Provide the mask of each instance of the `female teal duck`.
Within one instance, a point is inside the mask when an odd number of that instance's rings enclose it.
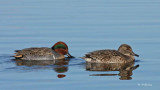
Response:
[[[56,43],[50,48],[46,47],[36,48],[38,47],[32,48],[28,48],[20,50],[15,50],[15,52],[16,52],[14,56],[16,59],[29,60],[52,60],[59,59],[63,59],[66,57],[63,55],[67,55],[69,58],[74,57],[70,55],[68,50],[68,46],[63,42],[60,41]]]
[[[87,62],[96,63],[124,63],[133,62],[134,60],[134,56],[138,56],[137,57],[140,55],[135,54],[132,50],[131,46],[130,46],[126,44],[122,44],[119,48],[117,52],[117,50],[99,50],[91,52],[87,54],[83,57],[81,57],[87,61]]]

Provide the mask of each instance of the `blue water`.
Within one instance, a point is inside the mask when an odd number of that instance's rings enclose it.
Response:
[[[42,90],[46,89],[53,90],[69,90],[73,89],[82,90],[94,90],[101,89],[99,90],[113,89],[117,90],[118,89],[122,90],[127,89],[133,90],[137,89],[144,90],[158,90],[160,87],[160,54],[159,56],[160,50],[160,0],[131,0],[133,1],[125,0],[60,0],[0,0],[0,90],[14,90],[33,89]],[[119,71],[90,71],[86,70],[86,64],[84,60],[78,57],[81,57],[88,52],[95,50],[104,49],[117,49],[123,42],[132,46],[134,52],[140,55],[140,57],[136,57],[135,65],[140,65],[136,70],[133,70],[129,80],[121,80],[120,78]],[[50,47],[58,41],[62,41],[66,42],[69,47],[69,52],[77,58],[71,59],[66,63],[68,64],[56,65],[51,64],[49,65],[27,65],[23,62],[19,62],[14,61],[12,56],[15,50],[20,49],[31,47]],[[110,76],[92,76],[96,74],[96,75],[105,74],[115,74]]]

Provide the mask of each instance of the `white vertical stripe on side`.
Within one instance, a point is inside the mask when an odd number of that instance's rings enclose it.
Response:
[[[53,58],[55,61],[56,58],[54,54],[53,53]]]

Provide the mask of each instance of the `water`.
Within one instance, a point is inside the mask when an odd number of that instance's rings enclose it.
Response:
[[[115,1],[107,0],[0,0],[0,90],[15,89],[35,89],[41,90],[47,89],[66,90],[75,89],[79,90],[83,89],[88,90],[88,89],[92,90],[103,89],[101,90],[112,89],[117,89],[117,88],[122,90],[127,89],[154,90],[158,90],[160,87],[159,85],[160,81],[160,74],[159,70],[160,66],[160,56],[158,55],[160,52],[159,48],[160,48],[160,0],[136,0],[132,1],[124,0],[113,0]],[[92,71],[86,70],[86,64],[84,60],[79,58],[83,56],[86,53],[95,50],[108,48],[113,49],[117,49],[122,42],[128,44],[132,46],[134,52],[140,55],[140,57],[136,58],[135,66],[139,65],[138,69],[133,70],[128,80],[121,80],[120,71]],[[63,41],[67,43],[71,54],[77,58],[71,59],[63,64],[52,65],[53,63],[49,65],[31,65],[26,64],[27,62],[14,61],[12,56],[15,49],[21,49],[29,47],[50,47],[58,41]]]

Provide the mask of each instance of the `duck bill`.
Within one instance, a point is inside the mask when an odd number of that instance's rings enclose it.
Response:
[[[139,55],[134,53],[133,51],[133,55],[139,57]]]
[[[66,54],[68,57],[69,58],[74,58],[74,56],[72,56],[69,52]]]

